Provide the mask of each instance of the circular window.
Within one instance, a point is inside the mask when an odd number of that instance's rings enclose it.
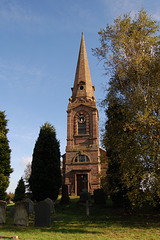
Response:
[[[80,90],[83,90],[84,87],[82,86],[80,86]]]

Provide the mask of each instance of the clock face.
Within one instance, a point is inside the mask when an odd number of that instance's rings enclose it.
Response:
[[[78,122],[82,124],[83,123],[87,120],[86,119],[84,115],[80,115],[78,118]]]

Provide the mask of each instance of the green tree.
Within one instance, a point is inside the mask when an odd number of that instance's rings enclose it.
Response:
[[[125,123],[124,121],[123,129],[129,131],[125,140],[119,142],[118,146],[121,156],[121,161],[120,166],[122,183],[124,188],[128,189],[128,195],[131,202],[135,205],[136,199],[140,198],[141,191],[138,190],[142,188],[146,195],[152,195],[153,199],[160,199],[160,173],[159,169],[160,163],[160,112],[159,108],[160,96],[160,36],[158,35],[159,25],[156,21],[143,10],[142,10],[133,18],[128,14],[119,17],[115,20],[113,25],[107,25],[106,29],[102,29],[99,33],[100,39],[100,47],[94,50],[94,54],[100,59],[104,61],[105,72],[110,74],[109,86],[106,98],[103,103],[106,108],[118,99],[127,110],[129,117]],[[114,130],[109,137],[116,137],[116,133]],[[144,186],[142,186],[143,180],[148,183]],[[129,149],[132,148],[133,155],[131,155]],[[114,152],[114,143],[111,148]],[[131,138],[133,139],[134,143],[130,142]]]
[[[129,108],[118,99],[110,103],[106,112],[107,119],[106,123],[105,130],[103,137],[103,144],[105,147],[107,153],[108,167],[106,180],[107,184],[105,184],[115,205],[124,205],[125,207],[129,207],[133,205],[141,204],[143,200],[143,190],[139,187],[143,178],[143,166],[141,162],[142,161],[138,162],[139,160],[137,156],[141,150],[137,141],[136,132],[128,127],[127,126],[130,119],[132,115]]]
[[[51,124],[46,122],[40,129],[40,132],[34,148],[33,155],[31,170],[31,175],[29,181],[30,185],[34,198],[38,201],[44,200],[46,198],[51,198],[52,200],[56,200],[58,196],[59,192],[59,189],[61,185],[61,181],[60,160],[60,155],[59,142],[56,138],[56,133],[55,129]]]
[[[17,186],[15,190],[14,198],[14,202],[20,201],[24,199],[25,197],[25,186],[23,178],[21,176],[21,178],[18,182]]]
[[[11,151],[9,147],[9,142],[7,138],[8,129],[7,128],[7,123],[6,116],[4,112],[0,111],[0,198],[1,200],[5,200],[6,194],[6,190],[9,184],[9,177],[10,175],[13,171],[10,165],[10,153]]]

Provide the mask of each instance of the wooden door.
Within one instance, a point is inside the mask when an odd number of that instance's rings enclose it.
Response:
[[[77,195],[79,196],[81,192],[82,192],[85,188],[87,192],[88,190],[88,175],[86,174],[77,174]]]

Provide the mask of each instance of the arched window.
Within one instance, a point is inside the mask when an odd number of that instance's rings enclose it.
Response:
[[[90,125],[89,122],[89,114],[87,112],[83,111],[80,111],[76,113],[74,117],[74,132],[75,136],[88,135],[89,135],[90,128],[89,125]]]
[[[78,123],[78,133],[79,135],[84,134],[86,134],[86,116],[82,114],[80,115],[79,115],[77,119]]]
[[[90,161],[88,157],[89,156],[79,154],[79,155],[76,156],[74,160],[75,163],[89,163]]]

